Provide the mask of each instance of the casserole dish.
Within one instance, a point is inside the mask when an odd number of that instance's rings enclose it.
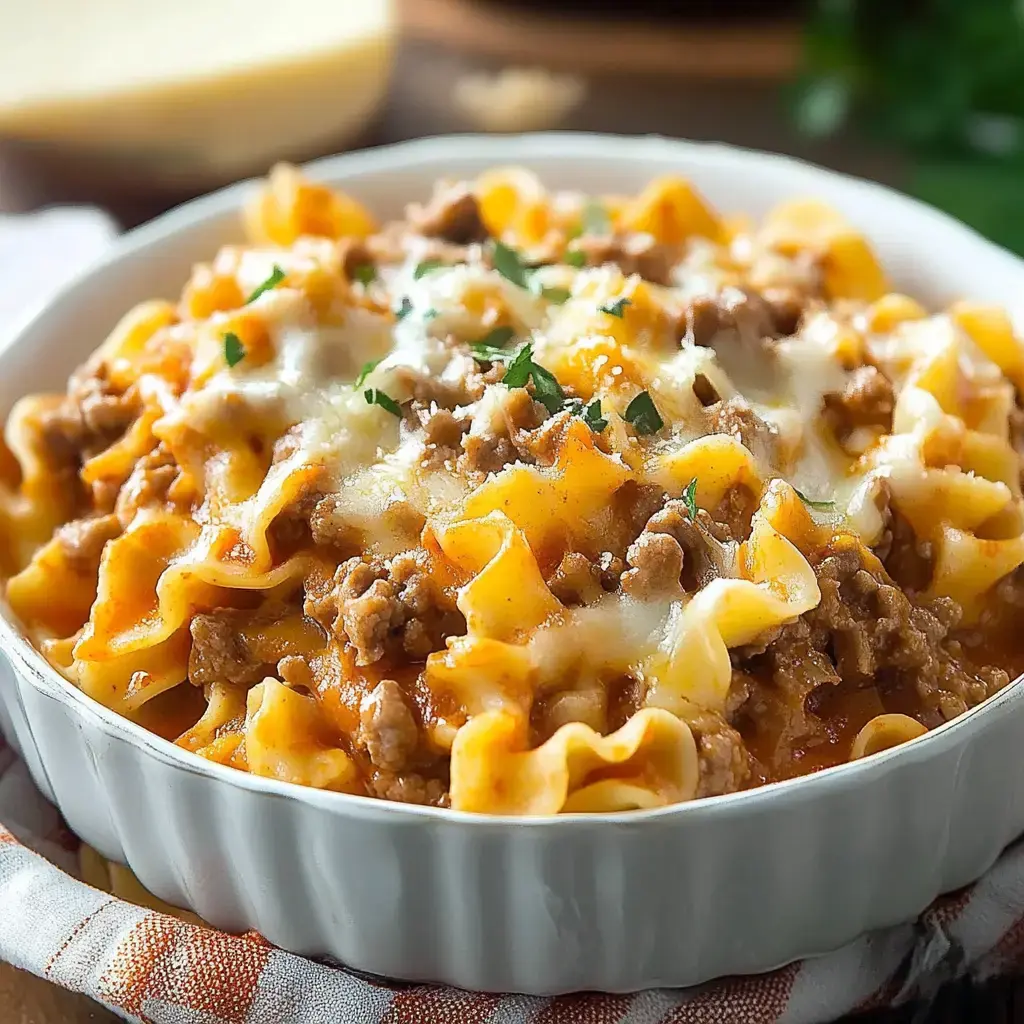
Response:
[[[1024,825],[1022,770],[1014,750],[1023,712],[1016,683],[907,747],[788,782],[650,811],[531,819],[476,816],[295,787],[202,761],[174,748],[72,689],[4,622],[3,722],[44,793],[58,804],[72,829],[107,858],[126,862],[151,892],[226,929],[256,928],[271,941],[299,953],[331,956],[356,969],[396,978],[440,981],[475,989],[545,994],[586,989],[614,991],[694,984],[723,974],[757,972],[840,945],[862,931],[911,918],[936,896],[977,878]],[[428,140],[321,162],[308,171],[387,215],[442,176],[472,177],[495,165],[517,164],[537,172],[550,186],[598,192],[635,192],[659,173],[683,173],[718,207],[760,214],[781,200],[812,195],[832,203],[872,240],[899,287],[937,307],[964,296],[1014,308],[1019,262],[942,215],[882,189],[776,157],[668,141],[553,135],[516,138]],[[238,209],[253,187],[244,184],[195,202],[122,239],[108,259],[67,290],[19,333],[3,353],[1,396],[6,408],[25,393],[56,384],[108,332],[127,305],[174,290],[190,265],[239,235]]]

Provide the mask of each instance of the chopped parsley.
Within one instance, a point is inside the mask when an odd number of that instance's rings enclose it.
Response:
[[[436,308],[430,307],[424,311],[423,316],[423,320],[430,320],[435,318],[440,314]]]
[[[525,289],[529,288],[529,269],[526,265],[517,251],[499,241],[495,241],[492,256],[494,267],[500,274],[516,286]]]
[[[447,265],[440,259],[433,258],[424,260],[417,264],[414,270],[413,275],[414,280],[418,280],[435,270],[445,267]]]
[[[587,261],[586,255],[583,251],[576,249],[566,251],[564,258],[564,262],[568,265],[572,266],[576,268],[581,268],[585,266]]]
[[[541,288],[541,294],[543,298],[552,303],[558,305],[564,304],[570,297],[571,293],[569,289],[562,287],[546,286]]]
[[[582,418],[587,425],[596,433],[600,433],[608,426],[608,420],[602,417],[601,401],[600,398],[594,398],[582,408]]]
[[[688,510],[692,519],[696,519],[698,512],[698,508],[696,500],[696,494],[698,483],[697,478],[693,478],[684,491],[682,496]]]
[[[583,209],[581,222],[583,234],[608,235],[612,233],[612,225],[610,216],[605,206],[596,200],[589,200]]]
[[[469,344],[475,358],[480,361],[487,362],[501,361],[510,357],[512,353],[505,347],[515,334],[514,328],[507,325],[495,328],[482,338]]]
[[[408,296],[403,297],[399,306],[393,310],[396,320],[401,321],[413,310],[413,305]]]
[[[286,276],[285,271],[279,266],[275,264],[270,275],[251,293],[246,301],[246,305],[252,303],[264,293],[276,287]]]
[[[355,388],[360,388],[369,375],[379,364],[382,360],[382,358],[366,362],[362,367],[354,383]]]
[[[624,416],[626,420],[632,424],[639,434],[645,435],[655,433],[664,426],[664,422],[657,410],[652,399],[647,391],[643,391],[636,396],[626,408]]]
[[[365,286],[370,285],[376,278],[377,274],[376,267],[370,263],[360,264],[353,268],[351,275],[353,280]]]
[[[364,390],[364,398],[367,404],[379,406],[396,417],[401,418],[403,414],[398,403],[391,397],[384,392],[375,388]]]
[[[554,375],[549,370],[533,361],[532,343],[527,342],[517,350],[514,357],[508,365],[501,382],[510,387],[525,387],[532,377],[534,387],[534,397],[543,404],[552,416],[569,405],[563,390]]]
[[[529,380],[533,366],[532,355],[532,345],[528,342],[518,349],[518,350],[506,369],[502,382],[509,387],[525,387]]]
[[[564,392],[554,375],[548,370],[535,362],[531,362],[531,373],[534,385],[534,397],[543,404],[552,416],[561,411],[566,401]]]
[[[234,367],[245,357],[246,351],[244,345],[236,334],[232,332],[228,332],[223,337],[225,361],[229,367]]]
[[[812,508],[822,510],[834,510],[836,505],[835,500],[812,500],[805,495],[798,489],[794,488],[795,492],[802,502]]]
[[[632,304],[632,300],[626,297],[622,297],[607,304],[599,307],[600,311],[608,315],[616,317],[620,319],[624,317],[624,308]]]

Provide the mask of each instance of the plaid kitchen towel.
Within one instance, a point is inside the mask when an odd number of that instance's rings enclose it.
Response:
[[[0,916],[0,957],[48,980],[94,998],[129,1020],[159,1024],[625,1024],[710,1024],[741,1021],[750,1024],[815,1024],[852,1012],[932,995],[941,983],[966,971],[980,978],[1010,971],[1024,963],[1024,841],[1009,849],[986,876],[969,890],[939,900],[916,922],[864,936],[833,953],[787,966],[768,975],[723,980],[694,990],[649,992],[623,996],[585,994],[554,998],[474,994],[438,986],[389,985],[276,949],[256,934],[230,935],[211,929],[192,916],[161,909],[126,871],[82,850],[32,784],[26,769],[9,748],[0,747]],[[79,880],[82,864],[99,889]]]

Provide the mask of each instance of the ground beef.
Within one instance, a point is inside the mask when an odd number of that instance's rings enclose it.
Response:
[[[687,721],[691,728],[697,747],[699,762],[699,779],[696,797],[702,797],[734,792],[742,788],[750,774],[749,758],[741,734],[719,715],[708,712],[700,712]]]
[[[575,250],[583,253],[589,266],[612,264],[618,266],[624,275],[636,274],[648,281],[665,286],[672,284],[672,270],[682,257],[679,247],[656,242],[650,235],[639,233],[616,233],[612,235],[602,235],[586,234],[572,243]]]
[[[63,555],[74,571],[83,575],[94,575],[98,568],[102,552],[106,543],[120,535],[122,529],[121,522],[117,516],[111,514],[74,520],[59,527],[54,535],[61,548]]]
[[[393,772],[400,772],[409,768],[414,760],[419,741],[419,729],[401,688],[394,680],[384,679],[368,694],[363,698],[360,709],[360,723],[358,742],[365,749],[370,760],[376,767]]]
[[[180,469],[169,449],[162,444],[138,460],[120,491],[116,504],[116,511],[125,523],[130,522],[139,509],[162,504],[167,500],[169,489],[178,477]]]
[[[500,415],[484,430],[473,429],[461,438],[462,453],[458,459],[458,469],[472,477],[480,477],[500,470],[515,462],[533,464],[542,460],[538,457],[546,457],[546,465],[553,461],[552,445],[558,430],[564,427],[564,421],[556,417],[549,422],[547,410],[541,403],[535,401],[525,388],[512,388],[503,399],[500,408]]]
[[[566,606],[593,604],[602,597],[606,591],[603,582],[602,570],[599,565],[592,562],[581,553],[571,552],[565,554],[552,576],[546,581],[552,594]]]
[[[355,557],[339,565],[332,579],[323,586],[313,586],[307,593],[303,610],[330,632],[347,640],[355,650],[357,665],[368,665],[378,661],[386,654],[400,662],[423,660],[430,653],[443,648],[447,636],[465,633],[465,621],[453,604],[432,581],[427,553],[420,551],[410,551],[389,560]]]
[[[439,778],[428,777],[416,772],[397,773],[383,769],[377,769],[370,772],[366,780],[366,784],[369,794],[378,798],[391,801],[440,807],[447,807],[449,802],[447,781]]]
[[[743,398],[736,396],[706,408],[706,425],[708,433],[720,433],[732,436],[756,456],[774,465],[778,454],[779,438],[777,428],[760,417]]]
[[[249,687],[261,681],[268,675],[275,673],[279,650],[275,644],[262,638],[260,630],[250,627],[279,621],[282,613],[268,611],[257,613],[251,611],[222,608],[209,613],[195,615],[190,625],[192,640],[188,671],[190,681],[197,687],[219,681]]]
[[[726,542],[730,540],[728,527],[714,521],[705,510],[699,509],[695,519],[684,501],[674,498],[665,503],[664,507],[653,515],[627,552],[626,560],[631,568],[621,576],[621,588],[632,596],[643,599],[677,593],[681,585],[686,592],[695,592],[712,579],[732,574],[732,553]]]
[[[886,572],[903,590],[913,594],[923,592],[929,585],[933,575],[934,547],[931,541],[919,540],[911,524],[896,507],[890,505],[884,516],[886,525],[878,550],[879,557],[883,562]]]
[[[44,413],[40,418],[39,431],[44,456],[54,469],[78,465],[89,456],[103,450],[121,436],[140,411],[140,402],[134,387],[120,393],[110,384],[105,363],[97,367],[83,367],[70,377],[68,392],[59,406]]]
[[[728,539],[745,540],[750,535],[753,516],[759,504],[759,495],[744,484],[738,483],[729,487],[716,507],[711,513],[712,521],[724,528],[728,534]]]
[[[407,219],[411,228],[424,236],[437,237],[449,242],[464,245],[474,242],[483,242],[489,235],[482,220],[477,200],[469,186],[464,183],[448,185],[442,183],[436,186],[433,196],[426,205],[411,204],[407,210]]]
[[[911,600],[882,569],[869,565],[862,550],[851,545],[831,549],[815,568],[821,594],[820,603],[796,622],[783,628],[778,639],[766,647],[764,654],[746,659],[744,668],[754,668],[753,676],[768,677],[777,689],[797,693],[813,713],[814,704],[838,686],[855,690],[874,685],[882,696],[897,691],[914,695],[921,721],[930,728],[978,703],[1009,682],[1007,672],[989,666],[974,666],[953,634],[962,614],[958,605],[946,597],[929,601]],[[804,723],[804,729],[813,730],[813,723]]]
[[[546,694],[535,701],[531,709],[530,722],[531,732],[530,743],[535,747],[544,743],[562,726],[572,723],[583,723],[602,735],[608,731],[607,712],[608,696],[603,685],[589,687]]]
[[[887,377],[874,366],[866,365],[853,371],[842,393],[829,393],[823,397],[823,414],[841,445],[852,455],[860,454],[878,434],[891,432],[895,398],[893,388]]]

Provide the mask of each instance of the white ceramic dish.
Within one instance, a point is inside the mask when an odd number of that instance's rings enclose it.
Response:
[[[545,993],[690,985],[724,974],[757,972],[834,948],[865,930],[910,919],[937,895],[975,880],[1024,827],[1024,692],[1018,682],[954,722],[901,749],[791,782],[651,812],[528,820],[490,819],[305,789],[240,773],[183,752],[100,706],[66,684],[19,636],[16,627],[1,621],[0,723],[22,752],[42,790],[59,805],[71,828],[108,858],[127,862],[148,889],[226,929],[255,928],[276,944],[301,953],[331,956],[357,969],[398,978],[447,982],[473,989]],[[760,214],[783,197],[815,195],[835,204],[872,239],[900,287],[937,305],[962,295],[1003,303],[1022,324],[1022,264],[949,218],[892,192],[779,157],[674,141],[573,135],[541,135],[509,138],[458,137],[417,142],[321,161],[309,173],[350,190],[382,215],[398,214],[405,199],[424,195],[438,176],[471,176],[489,166],[520,162],[557,187],[633,191],[658,173],[679,172],[691,177],[719,208]],[[0,412],[25,391],[61,386],[69,370],[99,342],[124,310],[143,297],[177,293],[189,266],[240,233],[236,210],[253,185],[243,184],[194,202],[119,240],[107,258],[49,304],[0,355]]]

